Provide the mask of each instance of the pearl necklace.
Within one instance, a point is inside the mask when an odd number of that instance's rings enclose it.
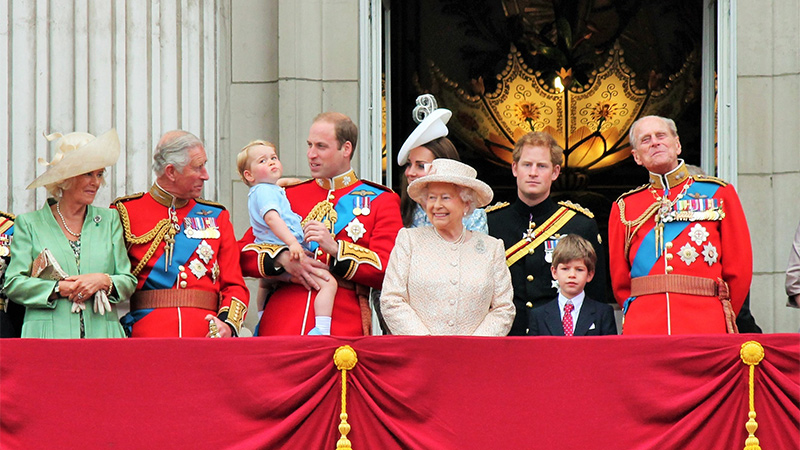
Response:
[[[464,241],[466,228],[462,224],[462,230],[460,236],[454,241],[449,241],[439,234],[438,230],[434,227],[433,226],[434,231],[438,237],[448,243],[450,243],[456,245],[460,244]]]
[[[81,238],[81,233],[76,233],[70,229],[66,222],[64,217],[60,209],[60,203],[59,201],[56,205],[57,212],[67,232],[69,232],[69,233],[77,238]]]

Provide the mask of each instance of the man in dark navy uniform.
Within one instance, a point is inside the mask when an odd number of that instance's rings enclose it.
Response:
[[[599,257],[594,278],[585,288],[587,295],[601,302],[605,300],[606,263],[598,227],[590,211],[569,201],[556,203],[550,197],[551,184],[559,176],[563,159],[563,151],[549,134],[542,132],[530,132],[516,142],[513,153],[512,173],[516,177],[518,198],[513,204],[505,203],[493,205],[486,210],[490,235],[503,240],[506,248],[506,259],[511,273],[517,313],[509,335],[527,335],[528,314],[530,309],[543,305],[558,295],[557,285],[550,274],[552,254],[560,238],[568,234],[577,234],[591,242]]]

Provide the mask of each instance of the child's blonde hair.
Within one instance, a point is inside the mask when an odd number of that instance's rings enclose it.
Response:
[[[249,169],[249,164],[250,160],[249,155],[249,150],[256,146],[263,146],[272,148],[278,155],[278,150],[276,146],[270,142],[263,140],[254,140],[247,144],[238,154],[236,159],[238,172],[242,181],[248,186],[252,185],[244,178],[244,171]]]
[[[578,260],[583,261],[589,272],[594,272],[597,260],[597,255],[591,243],[582,237],[576,234],[568,234],[560,239],[553,253],[552,266],[557,268],[559,264],[565,264],[571,261]]]

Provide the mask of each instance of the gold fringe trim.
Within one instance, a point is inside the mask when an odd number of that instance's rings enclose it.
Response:
[[[338,347],[334,354],[333,359],[337,369],[341,370],[341,375],[342,379],[341,384],[342,388],[340,423],[338,428],[341,435],[336,446],[336,450],[352,450],[352,446],[347,436],[352,427],[347,423],[348,416],[346,412],[346,375],[348,370],[352,370],[358,362],[357,355],[354,349],[348,345]]]
[[[741,345],[740,356],[744,364],[749,365],[749,411],[748,415],[749,419],[745,426],[749,434],[746,440],[744,450],[761,450],[758,438],[755,436],[755,432],[758,427],[754,405],[754,374],[755,366],[759,364],[764,358],[764,349],[762,345],[755,341],[748,341]]]

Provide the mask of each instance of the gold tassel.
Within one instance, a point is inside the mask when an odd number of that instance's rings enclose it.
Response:
[[[346,375],[348,370],[352,370],[358,362],[357,355],[354,349],[348,345],[338,347],[333,358],[337,369],[341,370],[342,381],[341,382],[342,390],[340,422],[338,428],[341,434],[336,447],[337,450],[352,450],[351,443],[346,435],[350,432],[351,428],[347,421],[348,417],[346,410]]]
[[[746,440],[744,450],[761,450],[758,438],[755,436],[755,432],[758,427],[754,405],[754,368],[764,359],[764,350],[761,344],[755,341],[748,341],[741,345],[740,356],[743,362],[749,366],[749,411],[748,415],[749,419],[745,426],[749,434]]]

